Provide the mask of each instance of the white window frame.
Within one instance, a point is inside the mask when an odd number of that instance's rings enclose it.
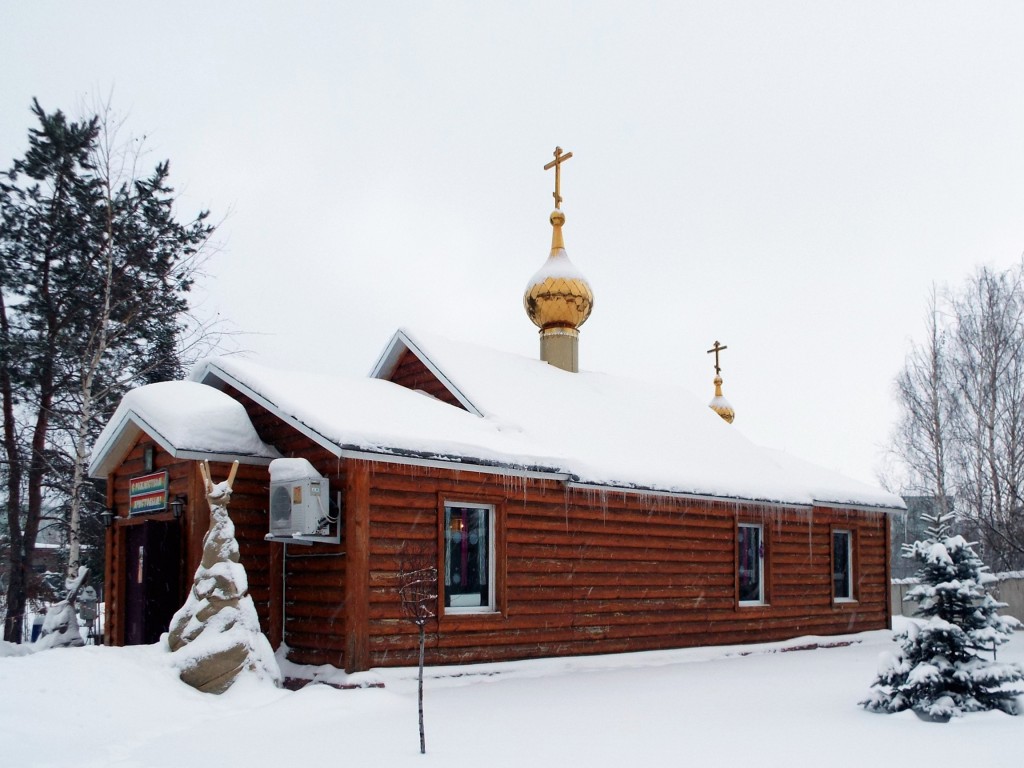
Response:
[[[856,602],[853,574],[854,570],[853,545],[853,531],[846,529],[832,529],[831,546],[831,578],[833,597],[833,601],[837,603],[849,603]],[[836,538],[838,534],[844,536],[846,541],[846,562],[847,566],[845,583],[847,595],[842,597],[836,594],[836,574],[837,561]]]
[[[736,538],[736,564],[737,604],[741,606],[760,606],[765,605],[764,557],[764,529],[762,524],[752,523],[738,523]],[[758,597],[753,600],[739,600],[740,580],[740,531],[743,527],[756,530],[758,534]]]
[[[496,534],[495,525],[496,519],[495,506],[491,504],[460,501],[445,499],[441,520],[442,530],[442,551],[440,567],[440,582],[445,585],[444,599],[446,603],[452,600],[445,582],[448,551],[448,533],[445,523],[450,508],[478,509],[487,511],[488,548],[487,557],[487,605],[462,606],[444,605],[440,607],[445,615],[488,614],[497,612],[495,576],[496,572]]]

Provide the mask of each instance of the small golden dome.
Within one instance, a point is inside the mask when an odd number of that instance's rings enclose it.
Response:
[[[551,252],[546,262],[529,281],[524,296],[524,306],[531,321],[541,329],[556,328],[578,329],[590,316],[593,306],[593,293],[587,280],[569,259],[564,248],[561,229],[566,217],[559,209],[549,215],[553,230]]]
[[[719,415],[724,420],[730,424],[734,421],[735,413],[731,405],[723,395],[722,390],[723,379],[717,375],[714,380],[715,390],[715,395],[708,406]]]

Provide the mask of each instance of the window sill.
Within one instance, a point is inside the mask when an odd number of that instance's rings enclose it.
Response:
[[[454,607],[448,606],[443,609],[443,616],[448,617],[481,616],[498,615],[500,612],[495,609],[487,607],[474,608],[466,607]]]

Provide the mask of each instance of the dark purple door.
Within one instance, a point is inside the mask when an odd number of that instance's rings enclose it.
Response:
[[[181,578],[180,527],[177,521],[147,520],[140,524],[127,527],[126,536],[125,645],[153,644],[168,628],[171,617],[184,601],[180,591]]]

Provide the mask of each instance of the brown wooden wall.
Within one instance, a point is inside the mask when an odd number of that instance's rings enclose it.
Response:
[[[411,351],[405,349],[389,380],[395,383],[410,389],[426,392],[440,400],[461,409],[465,408],[452,394],[450,390],[441,383]]]
[[[154,450],[154,472],[168,471],[169,500],[183,493],[188,501],[180,522],[181,548],[182,555],[177,587],[179,599],[183,603],[201,558],[203,538],[209,526],[209,510],[196,461],[176,459],[164,451],[144,434],[129,452],[123,462],[108,478],[108,503],[113,505],[116,515],[114,524],[108,532],[108,548],[106,572],[107,614],[105,627],[105,643],[124,644],[125,544],[129,528],[149,520],[173,520],[170,510],[143,515],[128,516],[130,478],[147,474],[144,468],[144,450],[151,445]],[[247,571],[249,590],[264,630],[273,636],[270,605],[272,583],[270,545],[262,538],[268,529],[267,503],[269,492],[269,475],[265,466],[241,465],[237,474],[229,510],[236,530],[241,560]],[[211,470],[215,483],[227,478],[230,464],[212,463]]]
[[[269,558],[275,562],[273,573],[276,601],[272,601],[270,609],[274,626],[279,627],[284,616],[284,641],[290,648],[289,659],[302,664],[328,664],[345,667],[345,615],[346,565],[344,530],[341,543],[337,545],[319,543],[309,546],[298,544],[265,543],[269,548]],[[227,393],[243,404],[260,438],[276,447],[284,457],[305,458],[329,479],[332,500],[345,490],[343,463],[335,456],[236,390],[228,388]],[[262,499],[263,509],[267,508],[269,496],[269,471],[262,466],[265,490]],[[269,635],[275,649],[281,641],[281,632]],[[261,539],[269,530],[266,517],[259,535]],[[280,595],[283,589],[285,604],[282,611]],[[283,564],[288,569],[282,581],[281,572]]]
[[[496,503],[498,612],[493,615],[448,615],[432,626],[428,638],[427,663],[438,664],[769,641],[809,634],[837,634],[888,626],[885,516],[822,508],[810,511],[567,489],[555,482],[376,463],[369,466],[369,607],[366,630],[369,644],[368,666],[415,664],[415,627],[402,616],[397,586],[403,559],[417,553],[438,565],[439,515],[444,499]],[[736,523],[757,522],[764,524],[766,606],[740,607],[736,604]],[[837,603],[832,600],[831,531],[836,527],[854,532],[856,603]]]
[[[106,612],[104,636],[105,644],[123,645],[125,638],[124,609],[125,587],[125,552],[128,527],[142,525],[147,519],[166,521],[174,518],[169,510],[145,515],[129,516],[129,482],[131,478],[147,474],[144,463],[144,451],[148,446],[154,449],[153,472],[167,471],[169,500],[180,494],[188,494],[191,507],[190,462],[177,461],[158,446],[144,434],[128,453],[123,461],[107,478],[107,504],[112,506],[116,515],[108,536],[106,579]],[[183,602],[186,592],[186,572],[191,559],[182,563],[177,589]],[[191,552],[188,540],[188,525],[181,525],[181,553]],[[192,569],[199,563],[197,558]]]

